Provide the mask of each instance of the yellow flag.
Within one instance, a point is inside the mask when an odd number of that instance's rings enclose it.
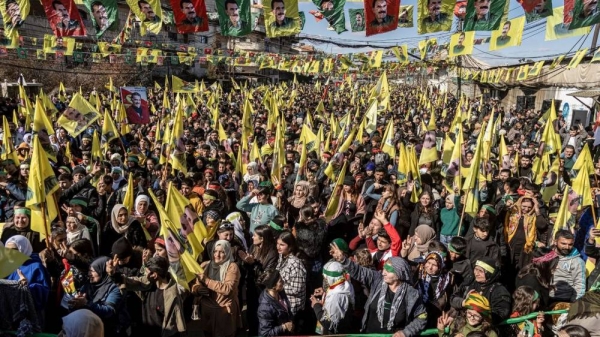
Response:
[[[548,113],[548,117],[546,121],[540,142],[540,146],[543,150],[543,153],[547,153],[550,154],[555,153],[559,155],[561,150],[560,137],[555,131],[554,126],[554,122],[557,118],[554,101],[552,101],[550,109]]]
[[[102,137],[104,142],[105,150],[107,150],[109,144],[113,139],[117,139],[119,137],[119,133],[117,128],[112,117],[107,109],[105,109],[104,114],[104,118],[102,128]],[[157,131],[156,138],[159,138],[158,132],[160,132],[157,125]]]
[[[80,94],[76,93],[73,97],[68,107],[67,108],[58,119],[58,124],[64,128],[71,136],[75,137],[82,133],[89,126],[101,117],[99,112]]]
[[[396,152],[394,144],[393,123],[393,119],[390,119],[387,126],[382,139],[382,143],[381,148],[382,152],[383,152],[389,155],[392,160],[395,158]]]
[[[172,78],[173,92],[178,93],[193,93],[197,91],[197,89],[195,85],[195,83],[183,81],[183,80],[173,75]]]
[[[551,198],[557,193],[558,189],[559,181],[560,158],[561,157],[557,156],[552,164],[549,171],[544,175],[542,183],[542,198],[546,204],[547,203],[550,202]]]
[[[133,210],[134,204],[134,182],[132,173],[130,172],[128,176],[128,179],[126,192],[123,199],[123,204],[127,209],[130,214]]]
[[[572,58],[570,62],[567,66],[567,69],[571,69],[577,67],[585,55],[587,54],[588,48],[584,48],[584,49],[577,51],[575,55]]]
[[[338,176],[335,186],[328,203],[324,214],[326,223],[329,223],[334,217],[339,205],[344,180],[346,173],[347,166],[347,162],[345,162]]]
[[[525,16],[520,17],[509,20],[502,23],[497,30],[492,31],[490,41],[490,51],[498,50],[514,46],[520,46],[522,41],[522,37],[525,23]]]
[[[438,160],[438,154],[436,146],[436,135],[435,131],[427,131],[425,134],[419,162],[418,164],[421,165],[426,163],[433,162]]]
[[[545,40],[547,41],[588,34],[590,31],[590,27],[586,27],[574,29],[569,30],[569,25],[564,23],[564,6],[553,8],[552,12],[552,16],[547,17],[546,26]]]
[[[14,161],[15,165],[19,166],[20,164],[17,153],[15,151],[12,139],[11,134],[6,116],[3,116],[3,132],[2,145],[3,143],[2,151],[2,155],[1,157],[3,160],[10,159]]]
[[[587,143],[586,142],[578,157],[572,169],[576,171],[582,170],[583,166],[587,166],[588,173],[589,172],[594,172],[595,170],[591,154]]]
[[[92,157],[96,160],[103,160],[103,155],[100,146],[100,141],[96,130],[95,129],[93,134],[92,141]]]
[[[411,194],[411,202],[416,203],[422,191],[421,184],[421,179],[419,170],[417,162],[416,152],[414,146],[407,147],[408,168],[407,181],[414,183],[413,191]]]
[[[588,165],[582,165],[582,166],[574,180],[572,182],[572,187],[575,192],[581,197],[581,206],[593,205],[591,190],[590,177],[589,178],[590,173],[588,170]]]
[[[186,234],[187,242],[192,251],[192,255],[195,259],[201,254],[204,249],[202,243],[204,239],[210,240],[212,239],[206,227],[199,216],[191,205],[190,201],[186,198],[170,183],[167,193],[166,206],[166,210],[170,217],[174,217],[180,219],[182,231]],[[216,232],[213,228],[211,232]]]
[[[8,249],[1,245],[0,250],[0,279],[4,279],[15,271],[22,266],[24,262],[31,258],[15,249]]]

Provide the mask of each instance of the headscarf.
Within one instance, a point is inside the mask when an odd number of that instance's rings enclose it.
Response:
[[[121,226],[120,227],[117,223],[117,217],[120,210],[124,208],[126,209],[126,206],[122,204],[116,204],[113,208],[111,214],[111,224],[113,228],[118,234],[122,234],[126,233],[128,229],[131,224],[135,219],[128,214],[128,219],[126,224]]]
[[[226,220],[233,224],[234,226],[234,232],[236,236],[242,243],[245,251],[248,251],[248,248],[247,243],[245,237],[243,228],[240,222],[241,217],[242,219],[242,214],[239,212],[233,212],[228,215],[227,214]]]
[[[296,208],[300,208],[304,206],[308,197],[310,184],[306,181],[299,181],[295,184],[294,189],[294,194],[292,197],[288,198],[288,200],[292,206]],[[303,197],[297,197],[295,194],[295,190],[298,186],[302,188],[304,195]]]
[[[125,179],[123,176],[123,170],[119,167],[112,167],[111,172],[111,174],[114,173],[120,174],[118,178],[113,180],[112,189],[116,191],[117,190],[119,189],[121,181]]]
[[[68,337],[104,337],[104,326],[102,321],[98,316],[88,309],[79,309],[62,318],[63,324],[63,329]]]
[[[144,216],[147,214],[142,214],[138,213],[137,208],[138,204],[143,201],[145,201],[149,206],[150,204],[150,198],[146,195],[141,194],[137,196],[134,203],[135,210],[135,214],[140,216]]]
[[[88,292],[89,297],[94,303],[106,300],[107,295],[114,283],[106,272],[106,265],[109,258],[104,256],[103,256],[96,259],[91,263],[90,268],[94,270],[100,277],[100,281],[97,283],[90,283],[90,289]]]
[[[533,197],[520,197],[511,209],[506,215],[504,229],[504,234],[507,239],[507,243],[510,243],[517,231],[521,218],[523,221],[523,226],[526,240],[523,251],[530,254],[535,246],[536,236],[536,215],[534,209],[528,214],[522,214],[521,209],[521,205],[524,199],[530,199],[533,205]]]
[[[69,243],[75,240],[80,238],[81,234],[86,228],[79,220],[77,217],[71,216],[66,217],[67,222],[69,220],[74,220],[77,225],[77,227],[72,231],[68,231],[67,229],[67,242]]]
[[[323,276],[329,286],[329,287],[325,295],[324,308],[327,319],[331,322],[331,327],[333,331],[337,331],[337,325],[345,316],[350,308],[350,305],[354,306],[354,292],[352,284],[348,281],[343,267],[339,262],[331,261],[326,264],[323,269]]]
[[[30,257],[33,252],[33,250],[32,246],[30,242],[25,236],[21,235],[15,235],[11,237],[5,242],[5,246],[11,243],[14,243],[17,247],[18,251],[29,257]]]
[[[415,228],[415,233],[421,240],[422,244],[417,244],[416,246],[418,251],[422,253],[424,253],[428,251],[429,247],[429,243],[435,236],[435,230],[431,227],[427,225],[420,225]]]
[[[449,273],[444,271],[445,264],[444,263],[444,258],[440,252],[435,251],[428,254],[425,259],[424,263],[419,266],[420,272],[418,285],[420,289],[423,298],[423,302],[426,303],[429,301],[429,289],[431,282],[437,279],[437,286],[435,290],[434,298],[430,300],[436,300],[439,299],[444,291],[448,285],[450,281]],[[439,269],[436,275],[428,275],[425,269],[425,265],[429,259],[433,259],[437,262]]]
[[[386,328],[391,331],[394,324],[394,319],[398,309],[401,306],[408,288],[408,283],[410,280],[410,268],[407,262],[399,257],[395,256],[389,258],[384,265],[384,269],[388,272],[394,273],[400,281],[402,281],[399,287],[395,293],[390,308],[389,318],[386,324]],[[380,290],[377,308],[377,316],[382,328],[384,328],[385,299],[389,285],[382,280],[382,286]]]
[[[213,247],[213,251],[210,253],[214,254],[214,250],[219,246],[223,247],[225,254],[225,260],[220,264],[214,263],[212,255],[208,268],[208,277],[213,280],[218,281],[224,281],[229,265],[232,259],[232,254],[231,247],[229,242],[225,240],[218,240]]]

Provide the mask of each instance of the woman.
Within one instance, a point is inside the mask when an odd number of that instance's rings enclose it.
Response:
[[[535,197],[520,197],[517,201],[509,210],[504,221],[504,235],[508,252],[509,264],[512,267],[510,271],[514,274],[506,275],[514,277],[523,266],[530,262],[532,253],[537,241],[537,230],[547,227],[547,220],[541,216],[538,202]]]
[[[466,336],[472,332],[479,332],[488,337],[498,337],[490,322],[491,316],[491,311],[490,304],[487,298],[475,292],[470,294],[468,298],[464,301],[463,310],[458,317],[454,318],[444,312],[437,320],[438,337],[455,336]]]
[[[24,207],[14,207],[13,224],[3,230],[2,235],[0,240],[6,244],[6,240],[15,235],[21,235],[27,238],[31,244],[34,252],[39,253],[47,247],[44,241],[40,241],[40,237],[39,233],[32,230],[30,225],[31,219],[31,209]]]
[[[340,263],[334,261],[330,261],[324,266],[323,270],[324,286],[326,290],[324,299],[322,299],[322,292],[313,294],[310,299],[312,307],[318,320],[323,328],[321,334],[325,335],[334,334],[344,334],[352,332],[353,322],[354,298],[354,290],[351,282],[347,279],[347,275]]]
[[[426,225],[432,228],[436,233],[439,232],[438,215],[432,204],[434,199],[432,193],[426,190],[421,193],[419,197],[419,201],[411,214],[411,226],[409,230],[409,235],[414,235],[415,231],[417,227],[422,225]]]
[[[261,225],[268,225],[273,218],[278,215],[278,209],[272,204],[271,195],[271,186],[270,182],[263,182],[259,184],[259,188],[251,191],[250,195],[244,197],[235,205],[239,210],[250,213],[250,232],[252,233],[255,229],[257,227]],[[250,200],[256,196],[258,203],[251,203]]]
[[[419,266],[419,269],[417,274],[418,278],[416,286],[419,290],[428,313],[428,325],[432,327],[435,326],[436,319],[446,310],[449,304],[449,298],[452,292],[453,280],[452,274],[448,272],[445,268],[444,258],[440,252],[435,251],[428,254],[425,258],[425,262]]]
[[[300,220],[296,224],[294,230],[296,239],[299,249],[298,257],[302,260],[308,273],[307,284],[308,282],[308,292],[311,293],[316,288],[322,285],[321,271],[323,264],[323,256],[327,231],[326,224],[320,219],[315,218],[312,207],[308,205],[300,209]]]
[[[237,329],[241,327],[241,312],[238,300],[238,285],[240,278],[240,272],[237,265],[233,262],[231,246],[227,240],[220,240],[215,243],[212,254],[212,260],[203,263],[204,273],[198,274],[196,283],[191,290],[193,294],[200,297],[200,301],[202,316],[202,327],[205,336],[236,336]]]
[[[81,223],[77,217],[72,216],[68,216],[65,221],[66,226],[67,238],[67,243],[68,245],[77,240],[84,239],[91,240],[91,236],[87,227]]]
[[[384,212],[385,216],[394,227],[396,227],[398,223],[399,207],[398,195],[397,190],[397,185],[388,184],[384,186],[382,193],[377,205],[375,212]],[[372,188],[372,186],[368,188]]]
[[[87,309],[80,309],[62,318],[63,325],[62,326],[62,330],[58,336],[71,337],[104,337],[104,325],[101,319],[91,311]]]
[[[249,235],[245,228],[246,222],[241,213],[239,212],[233,212],[226,216],[226,220],[234,225],[234,232],[237,240],[239,240],[243,247],[243,251],[248,251],[249,246],[247,242]]]
[[[515,287],[528,286],[537,292],[540,296],[540,308],[543,310],[547,308],[550,304],[550,291],[556,288],[552,285],[554,268],[558,267],[559,257],[555,250],[547,248],[545,249],[540,249],[534,253],[534,257],[531,263],[523,267],[519,272],[515,282]]]
[[[355,187],[355,179],[350,176],[346,176],[343,183],[343,187],[340,192],[339,204],[337,206],[337,210],[328,229],[328,242],[336,238],[342,238],[349,242],[354,236],[356,232],[355,226],[347,220],[360,216],[366,213],[366,207],[362,194]]]
[[[284,291],[284,282],[279,271],[272,269],[268,269],[261,277],[259,282],[266,289],[260,294],[259,303],[257,314],[259,325],[258,331],[260,336],[278,336],[291,334],[294,330],[294,325],[292,321],[291,305]]]
[[[393,334],[393,337],[416,337],[425,328],[427,321],[425,307],[422,302],[418,290],[410,286],[410,268],[407,262],[399,257],[391,257],[386,263],[383,270],[379,272],[359,266],[354,262],[346,258],[337,245],[333,243],[332,248],[333,259],[342,264],[352,278],[366,285],[370,290],[362,321],[362,332],[371,333]]]
[[[252,243],[247,254],[244,250],[237,253],[244,263],[248,272],[247,275],[246,301],[247,305],[247,312],[256,312],[258,309],[260,292],[258,286],[258,280],[266,270],[275,269],[277,264],[278,256],[274,234],[270,226],[262,225],[256,228],[252,237]],[[250,336],[258,336],[258,320],[255,315],[247,315],[249,331]]]
[[[111,222],[106,225],[102,235],[101,254],[106,256],[110,256],[112,246],[119,238],[124,237],[135,247],[136,246],[144,248],[147,246],[147,241],[140,222],[128,214],[127,209],[124,204],[116,204],[113,208],[111,214]]]
[[[285,212],[289,228],[293,228],[295,223],[300,220],[300,210],[305,206],[307,206],[307,200],[309,193],[309,183],[306,181],[299,181],[295,184],[294,189],[293,196],[288,198],[287,200],[283,199]]]
[[[452,238],[455,236],[459,236],[463,233],[459,233],[459,228],[460,220],[461,216],[458,209],[455,204],[455,194],[450,194],[445,197],[445,207],[441,209],[440,214],[441,229],[440,230],[440,242],[447,246]],[[462,228],[460,232],[464,232],[464,228]]]
[[[290,310],[293,316],[294,316],[304,309],[306,298],[306,284],[307,280],[305,267],[300,259],[295,255],[299,252],[296,240],[292,233],[285,229],[279,236],[277,240],[277,251],[279,255],[279,259],[277,265],[277,269],[283,277],[285,292],[290,302],[291,306]]]
[[[243,178],[244,182],[248,183],[249,181],[253,181],[260,182],[261,178],[260,174],[258,170],[258,164],[255,162],[249,162],[246,168],[247,172]]]
[[[538,310],[540,302],[540,295],[533,289],[527,286],[518,287],[513,294],[513,301],[512,312],[510,317],[514,318],[528,315]],[[507,331],[509,336],[516,336],[525,331],[527,326],[533,326],[533,333],[532,337],[541,337],[544,331],[544,316],[543,312],[539,312],[536,319],[530,320],[528,325],[525,322],[509,325]]]
[[[404,242],[401,249],[400,256],[410,261],[414,261],[427,254],[429,247],[429,243],[434,240],[435,236],[435,230],[427,225],[420,225],[415,229],[415,233],[413,237],[408,236]]]
[[[27,238],[21,235],[16,235],[9,238],[5,244],[5,248],[17,250],[21,253],[29,257],[19,268],[6,277],[6,279],[16,281],[22,280],[24,277],[33,299],[40,323],[43,323],[44,314],[44,308],[46,307],[51,285],[51,279],[40,259],[38,254],[33,252],[33,248]]]
[[[119,318],[126,299],[121,293],[118,286],[112,280],[106,272],[106,264],[109,259],[108,257],[99,257],[91,263],[88,274],[89,280],[89,284],[83,286],[81,290],[82,295],[78,295],[68,302],[71,310],[76,310],[82,308],[87,308],[102,319],[105,332],[109,335],[118,336],[125,332],[128,327],[128,322],[124,321],[121,325]]]
[[[158,235],[159,231],[159,220],[156,214],[151,210],[149,210],[150,200],[148,196],[144,195],[138,195],[135,200],[135,209],[132,213],[132,217],[138,221],[142,226],[148,234],[150,238],[154,238]]]

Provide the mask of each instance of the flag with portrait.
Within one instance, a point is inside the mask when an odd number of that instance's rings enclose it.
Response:
[[[398,27],[401,28],[409,28],[413,27],[413,18],[414,6],[412,5],[408,5],[404,6],[400,6],[398,22]]]
[[[600,23],[600,11],[597,6],[597,0],[565,0],[565,11],[567,11],[567,8],[572,8],[571,22],[568,29],[575,29],[583,27],[588,27],[595,24]]]
[[[131,10],[141,22],[140,28],[140,32],[142,36],[146,35],[148,31],[156,35],[160,32],[162,25],[162,17],[163,15],[160,0],[126,0]]]
[[[264,7],[264,16],[266,33],[269,38],[285,36],[290,36],[298,34],[301,30],[298,8],[298,0],[272,0],[269,5]]]
[[[454,15],[461,20],[464,20],[466,16],[467,0],[457,0],[454,6]]]
[[[400,0],[364,0],[366,36],[384,33],[397,29],[398,25],[398,18],[399,14]]]
[[[321,15],[325,18],[329,25],[333,30],[339,34],[346,31],[346,26],[345,22],[344,9],[346,2],[346,0],[311,0],[318,8]]]
[[[216,2],[217,11],[219,16],[219,23],[221,31],[221,35],[226,36],[241,36],[249,34],[252,30],[252,23],[250,11],[250,0],[221,0]]]
[[[351,30],[352,32],[356,32],[365,31],[365,20],[364,9],[360,8],[362,9],[349,9],[349,14]]]
[[[63,53],[61,54],[69,56],[73,55],[73,52],[75,44],[75,39],[67,37],[58,37],[54,35],[45,34],[44,37],[43,49],[45,53],[50,54]]]
[[[509,5],[509,0],[468,0],[466,13],[463,29],[466,31],[490,31],[498,29],[500,25],[500,23],[506,21],[507,13]]]
[[[520,46],[521,44],[525,21],[525,17],[523,16],[516,18],[503,22],[500,28],[497,30],[492,31],[490,41],[490,51],[498,50],[509,47],[516,46]]]
[[[532,7],[532,1],[526,0],[519,1],[520,2],[525,12],[526,22],[528,23],[540,20],[540,19],[548,17],[553,14],[553,7],[552,0],[537,0],[533,2],[536,4]]]
[[[148,124],[150,120],[149,106],[147,94],[145,87],[120,87],[120,96],[126,111],[128,124]]]
[[[205,2],[204,0],[171,0],[170,2],[173,10],[173,14],[175,21],[177,32],[182,34],[208,31],[208,20]],[[240,2],[243,0],[221,0],[216,2],[217,4],[217,8],[224,3],[233,2]],[[241,7],[239,12],[241,17],[242,13]],[[221,17],[218,21],[222,21]]]
[[[301,22],[301,30],[303,30],[305,26],[306,21],[306,17],[304,11],[300,11],[299,13],[299,17]]]
[[[4,25],[4,36],[0,35],[0,39],[10,37],[12,37],[18,28],[21,27],[25,20],[29,14],[30,8],[29,0],[0,0],[0,13],[3,19]]]
[[[96,37],[101,37],[105,31],[112,27],[112,28],[116,29],[118,25],[118,9],[116,0],[84,0],[84,4],[91,16],[92,25],[94,28]]]
[[[73,0],[42,0],[43,7],[51,28],[56,36],[86,36],[86,30],[76,5]]]
[[[553,8],[553,14],[547,18],[546,27],[545,40],[547,41],[588,34],[590,31],[590,27],[585,27],[574,29],[570,29],[569,24],[564,22],[571,22],[571,19],[566,20],[564,17],[564,6],[560,7]]]
[[[452,25],[453,18],[452,14],[456,2],[452,0],[419,0],[418,5],[418,25],[417,23],[418,34],[424,34],[450,30]]]
[[[57,123],[67,131],[71,136],[75,137],[87,129],[86,128],[92,124],[101,117],[98,111],[80,94],[76,92],[68,106],[58,119]]]
[[[449,57],[454,57],[464,55],[468,55],[472,54],[473,49],[475,32],[471,31],[467,32],[462,32],[454,34],[451,36],[449,48]]]

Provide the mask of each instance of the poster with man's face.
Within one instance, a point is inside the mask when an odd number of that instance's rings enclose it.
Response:
[[[125,107],[127,116],[128,124],[146,124],[150,122],[149,111],[149,106],[146,89],[145,87],[121,87],[120,90],[121,99]]]
[[[97,110],[80,94],[76,93],[73,97],[66,110],[63,111],[57,122],[62,127],[72,136],[75,137],[84,131],[92,124],[101,117]]]
[[[301,24],[299,16],[298,4],[298,0],[270,0],[272,1],[263,3],[266,34],[269,38],[285,36],[291,36],[300,33],[301,29]]]
[[[90,14],[95,32],[96,37],[101,37],[104,33],[107,30],[113,26],[116,26],[115,22],[118,22],[118,15],[117,0],[85,0],[84,3]]]
[[[597,0],[565,0],[565,10],[567,7],[567,3],[572,4],[573,8],[570,29],[575,29],[583,27],[587,27],[595,24],[600,23],[600,12],[597,6]]]
[[[398,20],[400,4],[400,0],[364,0],[365,24],[367,36],[378,34],[395,30],[398,26]]]
[[[29,13],[30,9],[29,0],[0,0],[0,13],[3,19],[5,31],[6,36],[12,36],[13,30],[19,28],[23,23]]]
[[[444,31],[449,31],[452,25],[453,18],[452,14],[456,2],[452,0],[419,0],[418,5],[418,33],[423,34]]]
[[[489,31],[499,29],[501,22],[506,21],[507,13],[509,4],[509,0],[468,0],[467,7],[467,12],[464,23],[464,31]]]
[[[72,56],[75,44],[75,39],[67,37],[59,37],[52,35],[46,34],[44,37],[43,49],[45,53],[50,54],[62,53],[62,55]]]
[[[126,0],[131,10],[142,23],[140,30],[142,36],[149,32],[156,34],[160,32],[162,25],[162,20],[163,14],[160,2],[159,0]],[[173,8],[174,12],[177,9]]]
[[[204,0],[170,0],[175,21],[175,24],[179,33],[191,33],[208,31],[208,20],[206,12],[206,8]]]
[[[218,0],[216,1],[218,16],[219,14],[219,22],[222,36],[242,36],[251,32],[253,27],[252,24],[250,10],[250,0]]]
[[[351,30],[352,32],[356,32],[365,31],[365,20],[364,9],[349,9],[349,15],[351,26]]]
[[[517,18],[503,22],[500,29],[492,31],[490,42],[490,51],[497,50],[513,46],[517,46],[521,45],[522,36],[525,22],[525,17],[522,16]]]
[[[45,12],[51,27],[57,37],[70,36],[86,36],[86,31],[85,26],[80,16],[78,9],[73,0],[42,0]]]
[[[449,56],[452,57],[463,55],[468,55],[472,53],[473,49],[473,45],[475,33],[472,31],[468,32],[462,32],[454,34],[451,36],[449,48]]]
[[[524,9],[527,23],[533,22],[552,15],[553,13],[553,7],[552,0],[538,0],[531,10],[527,9],[525,4],[521,2]]]
[[[414,6],[412,5],[409,5],[405,6],[400,6],[398,22],[398,27],[403,28],[409,28],[413,27],[413,18]]]

